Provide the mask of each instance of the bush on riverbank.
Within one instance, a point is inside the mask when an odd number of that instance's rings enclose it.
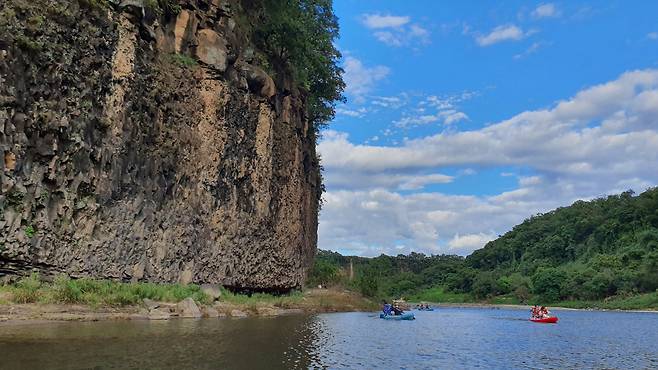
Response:
[[[0,286],[0,291],[6,302],[21,303],[42,303],[75,304],[119,306],[133,305],[141,303],[144,298],[167,302],[178,302],[189,297],[200,303],[209,303],[212,299],[202,291],[199,286],[195,285],[140,283],[127,283],[105,280],[95,280],[86,278],[76,279],[71,279],[65,276],[60,276],[51,282],[42,281],[38,274],[33,274],[28,277],[24,277],[14,284]]]
[[[294,291],[287,295],[273,295],[265,293],[255,293],[250,295],[242,294],[236,294],[223,288],[220,301],[226,303],[242,306],[253,310],[254,309],[261,305],[268,305],[283,308],[293,308],[298,306],[303,299],[303,294],[298,291]]]

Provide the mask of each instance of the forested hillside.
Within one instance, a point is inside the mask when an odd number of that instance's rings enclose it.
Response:
[[[404,296],[427,300],[515,302],[545,302],[618,300],[649,293],[651,301],[642,305],[657,305],[655,292],[658,287],[658,189],[654,188],[639,195],[629,192],[585,202],[579,201],[570,206],[531,217],[502,236],[465,258],[457,256],[427,256],[415,253],[393,257],[383,255],[375,258],[345,257],[333,252],[320,252],[310,279],[312,283],[345,283],[359,289],[365,294],[375,296]],[[352,261],[354,279],[349,278],[349,262]]]

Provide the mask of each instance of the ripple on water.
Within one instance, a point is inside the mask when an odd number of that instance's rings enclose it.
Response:
[[[105,369],[144,368],[173,369],[278,369],[305,369],[309,368],[358,369],[512,368],[533,369],[596,368],[658,368],[658,314],[606,312],[556,311],[561,321],[556,325],[542,325],[528,322],[525,311],[445,308],[432,312],[417,312],[415,321],[387,321],[366,313],[350,313],[270,318],[185,320],[162,322],[129,322],[73,323],[0,327],[0,369],[84,369],[97,367]]]

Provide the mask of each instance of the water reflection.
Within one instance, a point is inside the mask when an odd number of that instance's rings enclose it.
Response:
[[[323,325],[316,318],[305,316],[290,316],[278,318],[260,318],[237,320],[220,320],[216,319],[159,321],[76,323],[62,323],[20,326],[0,326],[0,368],[5,369],[153,369],[211,369],[308,368],[316,355],[315,344]]]
[[[556,325],[541,325],[528,322],[526,311],[478,309],[441,309],[433,312],[418,312],[416,321],[402,322],[380,320],[375,314],[355,313],[270,318],[226,319],[80,323],[53,323],[38,325],[0,325],[0,369],[291,369],[324,368],[338,369],[407,368],[419,369],[452,368],[658,368],[658,314],[578,312],[567,311],[559,312],[560,323]]]

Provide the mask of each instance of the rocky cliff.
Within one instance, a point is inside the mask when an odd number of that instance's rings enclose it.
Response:
[[[215,283],[238,289],[284,291],[301,285],[315,254],[320,179],[314,134],[306,118],[305,97],[288,77],[278,77],[276,82],[262,67],[242,28],[248,13],[235,1],[217,0],[5,0],[0,6],[0,163],[0,274],[21,274],[35,270],[47,274],[66,273],[74,277],[86,276],[136,281]]]

